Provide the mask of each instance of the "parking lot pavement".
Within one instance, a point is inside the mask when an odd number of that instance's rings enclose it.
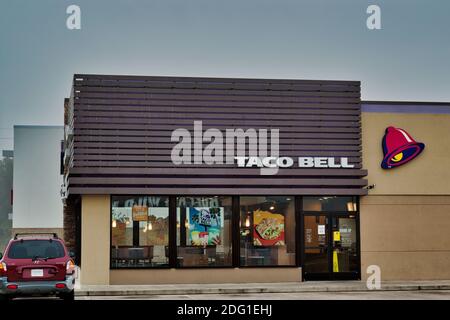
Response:
[[[354,292],[313,292],[291,293],[271,293],[249,294],[209,294],[187,295],[150,295],[128,296],[80,296],[75,298],[78,300],[167,300],[233,300],[373,300],[450,300],[450,290],[420,290],[418,291],[376,291]]]

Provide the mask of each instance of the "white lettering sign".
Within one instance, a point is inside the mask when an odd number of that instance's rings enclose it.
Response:
[[[294,159],[290,157],[279,157],[279,129],[256,129],[248,128],[247,130],[239,129],[225,129],[225,135],[219,130],[214,128],[210,128],[203,132],[203,121],[194,121],[193,126],[193,133],[184,128],[178,128],[172,132],[171,141],[178,143],[172,148],[171,155],[171,160],[175,165],[192,164],[205,164],[209,165],[226,164],[232,164],[236,162],[238,167],[252,168],[253,167],[260,168],[261,175],[273,175],[277,173],[279,168],[288,168],[294,166]],[[303,168],[352,168],[355,166],[349,163],[348,158],[344,157],[339,158],[331,157],[298,157],[298,167]],[[270,154],[268,151],[270,146]]]
[[[249,167],[247,168],[256,167],[260,168],[265,167],[276,167],[283,168],[292,167],[294,164],[294,160],[289,157],[266,157],[262,158],[254,157],[235,157],[236,163],[238,167]],[[349,163],[348,158],[344,157],[339,158],[327,157],[298,157],[298,167],[305,168],[354,168],[354,165]]]

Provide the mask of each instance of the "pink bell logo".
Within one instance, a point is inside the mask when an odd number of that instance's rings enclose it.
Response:
[[[408,162],[418,156],[423,150],[425,146],[422,142],[416,142],[404,129],[396,128],[391,126],[386,129],[385,134],[383,138],[382,144],[384,156],[381,166],[384,169],[389,169],[400,166]]]

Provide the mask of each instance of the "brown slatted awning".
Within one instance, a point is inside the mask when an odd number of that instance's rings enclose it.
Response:
[[[74,78],[72,92],[69,102],[68,123],[73,133],[73,139],[67,144],[68,174],[68,194],[176,194],[193,195],[197,194],[220,195],[258,194],[273,195],[366,195],[366,171],[362,169],[360,107],[360,83],[356,81],[334,81],[212,78],[92,75],[76,74]],[[170,156],[172,147],[176,144],[170,140],[173,130],[181,127],[192,131],[194,121],[202,121],[204,130],[215,128],[222,130],[235,128],[280,129],[280,155],[295,158],[300,156],[347,157],[354,168],[350,169],[312,169],[294,167],[282,169],[274,176],[261,176],[258,168],[239,168],[230,164],[219,165],[194,164],[177,166],[172,163]]]

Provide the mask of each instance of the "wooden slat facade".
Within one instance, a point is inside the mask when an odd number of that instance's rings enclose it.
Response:
[[[362,169],[360,83],[355,81],[286,80],[130,76],[92,75],[75,75],[69,104],[68,123],[73,135],[67,143],[66,156],[69,168],[67,178],[69,194],[121,194],[210,195],[366,195],[366,171]],[[279,155],[295,158],[303,156],[338,157],[347,157],[355,167],[351,169],[312,169],[294,167],[282,169],[276,175],[262,176],[258,168],[238,168],[233,164],[198,164],[174,165],[170,159],[171,149],[176,143],[171,141],[172,131],[178,128],[185,128],[193,133],[193,121],[202,121],[204,131],[210,128],[224,129],[279,129],[280,135]],[[245,145],[235,149],[249,148]]]

